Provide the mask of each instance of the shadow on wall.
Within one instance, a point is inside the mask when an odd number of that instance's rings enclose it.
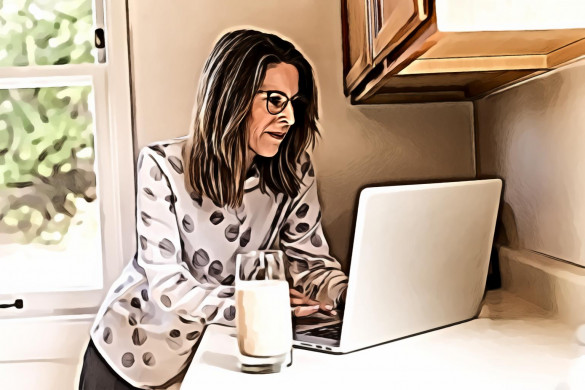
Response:
[[[494,240],[494,244],[498,246],[506,246],[513,249],[520,249],[519,246],[518,230],[513,208],[510,204],[502,200],[499,213],[498,220],[496,226],[496,231]]]

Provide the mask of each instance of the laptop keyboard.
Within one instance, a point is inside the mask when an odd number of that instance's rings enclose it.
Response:
[[[325,326],[304,331],[297,332],[297,333],[310,336],[321,337],[330,339],[339,340],[341,335],[341,331],[342,323],[336,323],[338,324],[329,325]]]

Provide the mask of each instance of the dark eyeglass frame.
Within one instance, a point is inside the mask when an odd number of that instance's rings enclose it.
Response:
[[[300,103],[306,103],[307,101],[303,96],[298,94],[293,96],[290,99],[284,92],[277,90],[258,90],[257,93],[267,93],[266,104],[266,110],[272,115],[277,115],[283,111],[287,106],[290,101],[291,104]],[[270,105],[270,98],[272,94],[276,94],[286,99],[285,102],[280,110],[276,112],[272,112],[269,107]]]

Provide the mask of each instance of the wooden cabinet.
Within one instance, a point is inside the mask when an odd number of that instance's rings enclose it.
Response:
[[[469,100],[479,98],[502,88],[558,67],[585,55],[585,3],[581,0],[562,0],[562,6],[553,0],[516,0],[512,2],[505,0],[342,0],[345,92],[354,104],[447,101]]]
[[[373,66],[371,44],[371,34],[369,30],[372,23],[371,18],[370,0],[348,0],[342,2],[342,17],[343,35],[347,41],[344,45],[344,62],[345,90],[346,94],[351,90],[355,89],[356,85],[364,79]]]
[[[378,64],[393,50],[420,26],[428,17],[428,0],[375,0],[370,2],[371,3],[373,27],[372,32],[372,47],[374,64]]]

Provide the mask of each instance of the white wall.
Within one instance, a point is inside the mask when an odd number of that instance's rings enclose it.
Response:
[[[364,106],[351,106],[343,94],[342,73],[341,13],[339,0],[274,0],[221,0],[215,1],[175,0],[168,2],[149,0],[129,0],[130,15],[136,139],[139,148],[155,140],[179,136],[187,133],[197,81],[206,58],[219,34],[225,29],[235,26],[249,26],[281,34],[293,41],[314,65],[320,91],[320,113],[323,136],[315,151],[315,164],[320,186],[324,227],[333,255],[347,265],[355,202],[360,188],[367,184],[406,180],[474,178],[473,115],[471,103]]]
[[[585,264],[585,62],[582,60],[571,65],[531,80],[519,86],[477,101],[478,171],[479,176],[499,176],[505,180],[503,217],[506,237],[502,243],[515,248],[532,250],[580,265]]]
[[[66,315],[64,316],[48,316],[44,317],[3,319],[0,322],[0,389],[14,389],[31,390],[35,389],[58,390],[73,389],[77,387],[84,353],[89,339],[89,330],[95,315]]]

